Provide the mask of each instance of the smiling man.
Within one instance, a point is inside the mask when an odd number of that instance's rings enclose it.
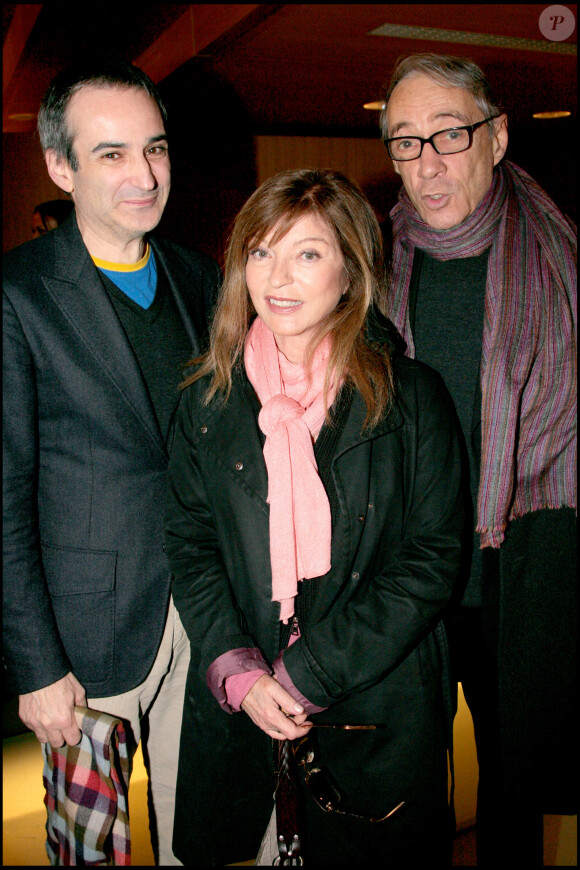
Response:
[[[73,710],[76,704],[123,719],[131,752],[143,736],[152,800],[151,828],[156,859],[161,865],[178,864],[171,849],[178,747],[189,644],[170,595],[170,573],[163,547],[162,526],[168,453],[166,443],[177,401],[182,364],[203,349],[209,313],[220,278],[212,259],[149,235],[160,222],[170,191],[170,165],[164,106],[153,83],[142,71],[127,63],[110,62],[77,66],[59,74],[46,93],[39,114],[39,133],[50,178],[73,199],[74,213],[60,228],[9,253],[4,262],[4,651],[9,680],[20,697],[20,717],[44,745],[48,764],[52,747],[76,746],[81,736]],[[53,863],[69,863],[73,847],[72,863],[103,862],[112,855],[88,852],[79,815],[68,828],[76,842],[58,843],[51,833],[63,827],[49,801],[48,851]],[[107,816],[97,813],[87,826],[94,839],[94,824],[105,824]],[[124,851],[109,838],[109,847]]]
[[[392,278],[385,309],[407,342],[407,354],[430,364],[442,374],[454,400],[464,436],[464,493],[473,513],[473,533],[465,544],[462,602],[448,617],[452,664],[473,716],[479,764],[477,819],[478,864],[542,864],[542,813],[577,812],[572,758],[577,750],[574,665],[576,653],[576,506],[575,354],[576,348],[576,232],[539,185],[522,170],[504,159],[508,139],[506,115],[494,103],[484,74],[474,62],[461,58],[423,54],[403,59],[393,73],[380,122],[386,148],[404,185],[391,215],[393,226]]]

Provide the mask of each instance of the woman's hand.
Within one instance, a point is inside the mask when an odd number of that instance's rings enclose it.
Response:
[[[301,705],[297,703],[287,691],[280,686],[276,679],[264,673],[256,682],[247,694],[241,704],[242,709],[247,713],[255,724],[271,737],[279,740],[288,739],[292,740],[305,734],[312,723],[307,721],[307,716]]]

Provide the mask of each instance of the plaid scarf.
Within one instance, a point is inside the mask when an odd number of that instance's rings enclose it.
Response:
[[[81,707],[75,707],[75,716],[82,733],[79,745],[54,748],[48,743],[42,744],[44,760],[43,780],[46,791],[45,802],[47,809],[47,831],[46,850],[51,865],[129,865],[131,861],[131,845],[128,810],[129,761],[124,727],[121,721],[109,715]]]
[[[526,172],[506,160],[495,169],[491,187],[477,209],[460,225],[448,230],[435,230],[423,222],[403,189],[391,214],[393,225],[393,278],[386,303],[387,313],[407,343],[407,356],[416,356],[409,323],[408,300],[415,246],[440,260],[478,256],[491,246],[487,275],[481,365],[482,405],[482,455],[477,509],[481,546],[500,547],[508,521],[533,510],[576,506],[576,227],[563,216],[549,197]]]

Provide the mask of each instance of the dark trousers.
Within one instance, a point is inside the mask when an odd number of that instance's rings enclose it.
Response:
[[[539,866],[543,864],[543,813],[576,813],[577,727],[576,685],[577,607],[576,519],[571,509],[535,511],[511,523],[500,551],[483,550],[482,608],[459,608],[447,625],[453,674],[461,683],[473,720],[479,768],[477,812],[477,864]]]
[[[480,608],[462,608],[461,612],[448,629],[450,652],[457,681],[462,683],[463,692],[473,720],[479,770],[477,795],[476,828],[477,866],[500,866],[504,863],[511,866],[541,866],[543,862],[543,823],[542,814],[529,808],[514,805],[504,793],[502,782],[503,773],[498,698],[497,666],[484,641],[482,625],[482,613]]]

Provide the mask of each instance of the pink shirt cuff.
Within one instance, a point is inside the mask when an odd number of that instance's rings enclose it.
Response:
[[[264,659],[260,650],[256,648],[236,648],[225,653],[218,657],[209,667],[206,676],[206,680],[208,687],[222,708],[229,713],[238,712],[241,708],[241,702],[254,683],[265,673],[271,674],[272,670]]]
[[[305,712],[309,715],[322,712],[328,708],[322,707],[316,705],[303,696],[294,684],[287,671],[283,661],[283,653],[280,653],[275,660],[272,667],[280,685],[303,707]]]
[[[253,671],[233,675],[226,678],[225,683],[225,689],[228,703],[234,712],[239,712],[241,709],[241,703],[254,684],[259,679],[266,673],[270,674],[270,670],[251,670]]]

